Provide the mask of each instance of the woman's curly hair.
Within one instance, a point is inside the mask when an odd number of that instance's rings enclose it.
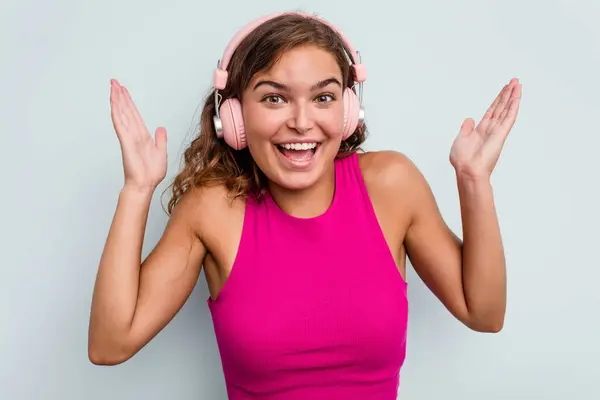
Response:
[[[284,53],[298,46],[311,45],[328,51],[336,58],[342,73],[343,80],[350,88],[354,84],[344,42],[338,34],[328,26],[314,18],[292,13],[282,15],[268,21],[259,26],[242,41],[232,56],[228,69],[228,81],[226,86],[220,93],[223,99],[235,97],[241,100],[242,93],[256,73],[267,70],[273,66]],[[215,114],[214,91],[207,95],[201,115],[198,134],[184,152],[182,169],[176,176],[171,185],[171,196],[166,210],[170,215],[176,204],[189,189],[213,184],[226,186],[232,197],[245,196],[250,193],[260,196],[267,187],[267,178],[257,166],[247,148],[238,151],[227,145],[223,139],[217,138],[213,124],[213,118]],[[338,158],[358,151],[366,138],[366,126],[362,123],[353,134],[341,143]]]

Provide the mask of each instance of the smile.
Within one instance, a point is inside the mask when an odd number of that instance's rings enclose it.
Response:
[[[320,144],[317,142],[305,142],[301,143],[288,143],[276,145],[279,153],[289,166],[295,169],[299,168],[302,169],[309,167],[311,165]]]

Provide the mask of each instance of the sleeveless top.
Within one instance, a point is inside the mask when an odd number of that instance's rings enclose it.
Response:
[[[234,400],[258,399],[265,400],[396,400],[398,391],[400,370],[405,360],[408,309],[406,283],[400,274],[380,228],[359,167],[357,153],[335,161],[335,194],[331,205],[325,213],[314,218],[296,218],[283,211],[268,193],[261,203],[249,196],[246,205],[241,241],[230,275],[217,298],[207,300],[213,322],[229,399]]]

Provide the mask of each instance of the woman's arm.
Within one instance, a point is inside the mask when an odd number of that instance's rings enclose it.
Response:
[[[503,326],[506,307],[506,268],[503,248],[490,179],[506,139],[516,120],[521,97],[521,85],[517,79],[512,79],[500,92],[478,124],[471,119],[466,119],[451,149],[450,160],[456,172],[459,196],[463,235],[463,242],[450,230],[443,220],[431,190],[423,176],[409,160],[402,156],[396,156],[397,161],[388,164],[396,165],[398,188],[402,188],[398,195],[408,196],[411,221],[406,233],[404,244],[413,267],[433,293],[441,300],[450,312],[471,329],[484,332],[498,332]]]
[[[415,167],[411,167],[409,188],[413,213],[413,217],[405,238],[407,253],[415,270],[424,282],[454,316],[471,329],[483,332],[499,332],[503,325],[506,306],[506,272],[504,255],[500,232],[496,215],[491,185],[485,181],[458,180],[464,241],[460,240],[448,227],[443,220],[431,190],[423,177]]]
[[[141,252],[148,211],[152,193],[124,188],[120,194],[115,214],[100,262],[93,296],[89,329],[89,358],[94,364],[111,365],[122,363],[133,356],[159,332],[175,315],[187,300],[197,281],[206,251],[193,228],[194,195],[186,196],[176,207],[158,244],[145,260],[141,263]]]
[[[121,148],[125,179],[99,265],[93,295],[89,327],[88,351],[90,360],[96,364],[112,365],[123,362],[135,354],[171,320],[187,299],[197,280],[207,251],[194,228],[200,226],[196,221],[199,214],[195,212],[198,206],[196,193],[187,193],[176,207],[158,244],[142,264],[141,258],[142,246],[151,199],[156,188],[166,175],[167,163],[167,134],[165,128],[158,128],[152,138],[128,90],[113,78],[110,93],[111,117]]]

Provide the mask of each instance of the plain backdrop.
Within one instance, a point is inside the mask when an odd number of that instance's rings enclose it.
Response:
[[[410,269],[408,273],[410,305],[408,356],[403,370],[399,399],[600,399],[600,321],[599,261],[600,179],[598,112],[600,105],[600,3],[593,1],[411,1],[260,1],[122,0],[84,1],[3,0],[0,10],[1,233],[0,274],[0,398],[4,400],[226,399],[224,380],[206,298],[208,294],[203,275],[185,307],[165,329],[134,358],[117,367],[95,367],[87,358],[88,317],[96,270],[123,179],[120,149],[110,121],[109,78],[117,78],[130,90],[151,131],[161,124],[168,128],[169,179],[177,172],[183,150],[194,133],[200,103],[210,88],[213,69],[234,32],[251,19],[271,12],[298,9],[317,14],[338,25],[360,50],[369,73],[364,98],[370,132],[367,150],[394,149],[409,155],[429,181],[448,224],[461,235],[460,213],[454,174],[447,155],[464,117],[480,118],[501,87],[515,75],[524,83],[521,112],[492,179],[508,263],[508,308],[504,330],[497,335],[474,333],[453,319]],[[159,200],[168,180],[157,190],[147,226],[144,255],[152,249],[161,234],[167,219]]]

